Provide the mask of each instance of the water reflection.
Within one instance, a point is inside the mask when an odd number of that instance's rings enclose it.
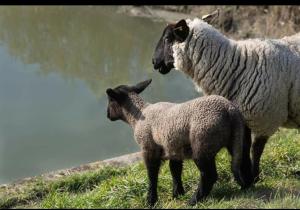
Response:
[[[153,44],[152,42],[156,32],[161,28],[161,24],[154,23],[146,19],[140,19],[122,16],[115,13],[111,14],[115,8],[105,6],[97,7],[29,7],[1,7],[0,10],[0,37],[1,41],[8,45],[10,53],[15,56],[21,58],[23,62],[28,64],[37,63],[41,65],[40,69],[42,74],[48,74],[51,72],[57,72],[66,79],[70,79],[75,78],[84,80],[97,96],[102,95],[102,89],[112,84],[123,83],[128,82],[131,74],[135,74],[135,68],[146,69],[149,59],[148,55],[152,53]]]
[[[151,59],[154,47],[165,23],[152,22],[148,19],[130,17],[115,13],[116,8],[111,6],[101,6],[93,7],[87,6],[31,7],[27,6],[9,7],[0,7],[0,141],[0,183],[11,181],[22,177],[34,175],[51,170],[73,166],[88,162],[115,156],[139,150],[133,139],[131,129],[122,122],[111,122],[106,119],[106,102],[105,89],[120,84],[133,84],[148,78],[153,78],[153,82],[143,95],[148,101],[184,101],[198,96],[191,82],[181,74],[172,72],[166,76],[162,76],[152,70]]]

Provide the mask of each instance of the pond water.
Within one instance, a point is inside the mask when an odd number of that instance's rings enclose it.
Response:
[[[12,7],[2,6],[0,10],[0,183],[8,183],[24,177],[37,175],[59,169],[67,168],[90,162],[101,160],[133,152],[140,150],[133,138],[131,128],[122,121],[111,122],[106,117],[107,98],[105,94],[106,88],[122,84],[133,84],[149,78],[153,79],[152,84],[142,94],[145,100],[152,102],[164,101],[181,102],[194,98],[198,96],[191,81],[181,73],[173,71],[167,75],[163,76],[153,70],[151,60],[155,45],[166,23],[162,22],[154,22],[150,19],[127,16],[117,13],[117,6],[53,6],[49,7],[33,6],[16,6]]]

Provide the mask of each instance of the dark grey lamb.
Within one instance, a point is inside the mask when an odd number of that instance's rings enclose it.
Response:
[[[253,183],[253,176],[251,172],[250,150],[251,142],[251,133],[237,107],[225,98],[216,95],[201,97],[182,103],[178,103],[160,102],[152,104],[145,102],[138,94],[142,92],[152,81],[148,80],[133,86],[121,85],[113,89],[110,88],[106,90],[108,97],[107,117],[113,121],[121,119],[126,122],[133,128],[135,141],[139,144],[147,170],[150,183],[148,190],[148,203],[152,206],[157,202],[157,185],[159,169],[161,164],[161,160],[170,160],[169,163],[173,181],[173,197],[184,194],[184,190],[181,179],[182,168],[184,159],[192,158],[201,173],[201,178],[197,189],[190,200],[188,204],[193,205],[208,195],[217,179],[217,174],[215,162],[215,157],[222,147],[226,147],[231,155],[232,159],[231,166],[234,177],[242,189],[247,188]]]

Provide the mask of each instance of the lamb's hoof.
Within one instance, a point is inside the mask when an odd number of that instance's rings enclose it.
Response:
[[[252,182],[251,184],[249,184],[241,186],[241,190],[246,190],[250,188],[252,186],[253,186]]]
[[[184,195],[185,193],[185,192],[183,188],[178,188],[174,190],[173,193],[173,198],[177,198],[181,195]]]
[[[148,196],[147,200],[148,204],[150,207],[154,207],[154,205],[155,205],[157,201],[157,197],[155,196]]]
[[[254,179],[252,178],[253,179],[247,180],[247,182],[241,185],[241,190],[246,190],[252,187],[253,185],[254,187],[255,182],[254,184]]]

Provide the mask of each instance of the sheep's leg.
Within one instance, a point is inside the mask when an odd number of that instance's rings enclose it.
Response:
[[[243,145],[243,150],[241,166],[241,175],[246,185],[241,187],[243,188],[241,189],[250,187],[253,183],[254,181],[254,177],[252,171],[252,165],[250,157],[251,143],[251,131],[246,125],[245,130]]]
[[[170,170],[172,175],[173,183],[173,198],[175,198],[179,196],[184,194],[184,189],[182,183],[181,177],[183,165],[183,161],[179,160],[170,160],[169,163]]]
[[[158,197],[157,194],[157,186],[159,170],[161,164],[161,160],[159,156],[152,153],[144,153],[144,160],[147,170],[147,171],[149,182],[148,192],[147,199],[149,205],[153,207],[156,202]]]
[[[201,179],[198,185],[198,187],[196,191],[193,195],[188,204],[190,205],[194,205],[199,201],[206,197],[208,195],[212,188],[218,177],[216,169],[215,160],[215,158],[209,158],[205,157],[205,158],[194,159],[194,161],[200,171],[201,175]]]
[[[268,139],[268,137],[264,136],[260,137],[257,137],[255,138],[253,143],[252,144],[251,152],[252,158],[252,171],[254,178],[254,182],[256,183],[259,179],[259,167],[260,159],[264,149],[266,143]]]

